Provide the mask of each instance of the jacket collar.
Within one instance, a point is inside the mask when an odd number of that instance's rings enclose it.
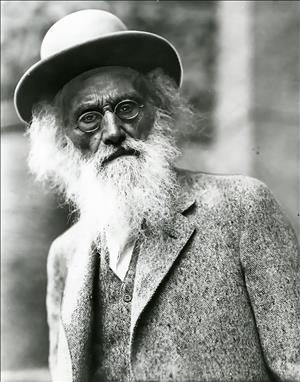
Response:
[[[131,347],[132,345],[135,330],[138,320],[146,306],[158,288],[162,281],[171,269],[173,264],[191,237],[195,229],[194,223],[190,219],[182,214],[195,204],[195,198],[187,193],[182,193],[177,201],[176,212],[171,226],[162,233],[159,237],[155,236],[147,236],[141,245],[137,263],[132,304],[131,313],[131,326],[130,330],[131,338]]]

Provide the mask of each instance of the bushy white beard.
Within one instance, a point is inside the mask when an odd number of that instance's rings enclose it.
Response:
[[[67,202],[72,202],[79,215],[79,219],[90,242],[104,239],[106,232],[126,226],[134,237],[143,232],[158,232],[172,221],[174,210],[173,206],[177,191],[177,186],[175,174],[173,170],[173,164],[178,152],[170,133],[172,128],[172,119],[166,114],[158,110],[152,132],[146,141],[138,140],[128,137],[122,145],[125,148],[133,149],[139,152],[139,156],[122,156],[102,165],[103,160],[114,152],[116,148],[102,144],[95,155],[87,159],[73,146],[72,142],[64,140],[59,132],[54,114],[50,112],[48,107],[34,119],[29,132],[31,147],[29,159],[30,168],[39,180],[50,181],[54,187],[63,193]]]

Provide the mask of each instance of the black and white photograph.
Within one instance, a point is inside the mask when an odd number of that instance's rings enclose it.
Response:
[[[122,1],[1,1],[1,382],[300,382],[300,1]]]

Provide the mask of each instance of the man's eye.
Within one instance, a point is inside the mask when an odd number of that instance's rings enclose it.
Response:
[[[87,112],[81,115],[78,120],[78,125],[79,129],[85,132],[89,132],[97,130],[99,127],[102,119],[102,115],[98,112],[94,111],[96,112]]]
[[[120,112],[125,113],[130,113],[132,111],[133,107],[133,105],[128,103],[127,104],[123,104],[119,109]]]
[[[125,101],[118,104],[115,111],[118,117],[124,120],[128,120],[136,118],[138,115],[142,106],[143,105],[139,106],[136,101],[130,100],[129,101]]]
[[[99,113],[93,112],[89,112],[84,114],[79,118],[79,122],[88,123],[92,123],[98,120],[99,118]]]

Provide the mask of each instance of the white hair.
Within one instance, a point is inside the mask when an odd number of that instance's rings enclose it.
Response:
[[[108,228],[112,228],[122,224],[128,225],[132,232],[141,233],[141,224],[143,220],[148,230],[154,231],[162,228],[172,220],[174,200],[177,196],[178,189],[175,173],[173,169],[175,160],[179,153],[174,140],[175,121],[183,123],[184,117],[186,124],[192,120],[192,113],[188,107],[180,98],[171,81],[160,73],[154,72],[149,75],[151,86],[154,90],[154,100],[156,104],[156,116],[151,133],[146,141],[139,140],[129,137],[122,143],[123,147],[139,151],[139,156],[124,156],[114,160],[105,166],[101,166],[102,160],[113,152],[115,148],[101,144],[97,152],[92,157],[85,157],[64,134],[59,111],[53,104],[45,103],[39,105],[34,111],[32,123],[28,131],[30,142],[29,167],[39,180],[47,183],[63,194],[66,202],[70,203],[78,213],[78,218],[84,221],[89,228],[90,240],[95,240],[103,235]],[[180,113],[180,119],[175,116]]]

